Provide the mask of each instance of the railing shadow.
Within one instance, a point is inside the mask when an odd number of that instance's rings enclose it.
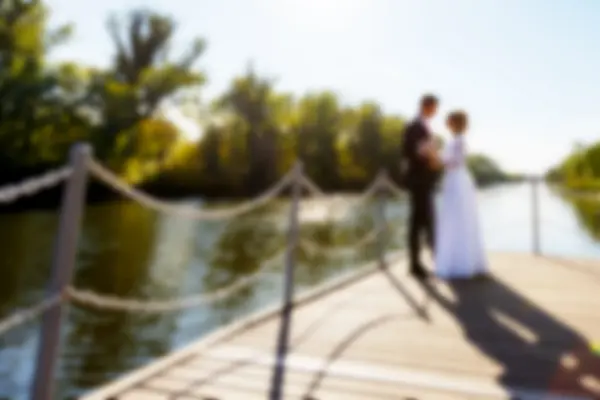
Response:
[[[431,300],[431,296],[427,296],[423,304],[419,304],[410,293],[394,275],[387,267],[385,264],[384,268],[381,268],[381,273],[386,277],[393,289],[397,291],[401,296],[404,300],[419,317],[426,322],[430,322],[430,319],[427,308],[428,305]]]
[[[422,282],[421,286],[431,299],[458,322],[462,328],[466,339],[481,352],[503,367],[503,371],[497,379],[499,384],[510,394],[515,396],[515,390],[546,390],[551,392],[590,396],[597,399],[600,377],[600,357],[595,356],[589,349],[586,339],[567,325],[563,323],[492,276],[485,281],[452,281],[447,283],[454,300],[450,300],[440,293],[434,282]],[[504,323],[498,315],[514,322],[531,335],[525,335]]]
[[[336,345],[325,359],[325,363],[322,369],[317,372],[312,380],[308,384],[307,390],[300,398],[304,400],[315,400],[314,394],[319,388],[322,382],[327,376],[327,368],[330,365],[343,354],[346,349],[348,348],[363,335],[369,331],[377,328],[393,320],[402,317],[397,314],[389,314],[387,315],[381,316],[368,321],[349,333],[338,345]]]
[[[596,281],[600,282],[600,270],[597,262],[594,263],[595,265],[578,260],[574,260],[553,256],[544,256],[544,259],[559,267],[585,275],[590,278]]]

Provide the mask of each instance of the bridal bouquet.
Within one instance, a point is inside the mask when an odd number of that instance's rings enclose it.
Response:
[[[432,138],[423,143],[419,148],[419,154],[426,158],[429,162],[432,168],[436,169],[440,167],[440,162],[441,164],[439,153],[441,147],[441,143],[434,138]]]

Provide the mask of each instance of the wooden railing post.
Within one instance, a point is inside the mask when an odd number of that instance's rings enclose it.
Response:
[[[377,236],[377,251],[379,267],[384,270],[387,267],[385,255],[386,256],[387,224],[385,212],[386,202],[386,194],[381,186],[377,191],[377,195],[375,215],[375,225]],[[381,180],[387,178],[387,173],[383,170],[379,175],[377,179]]]
[[[87,165],[92,153],[91,148],[86,144],[77,144],[71,149],[70,162],[72,173],[65,185],[60,212],[59,224],[52,262],[52,274],[48,291],[50,296],[55,296],[63,293],[70,283],[76,262],[78,239],[82,215],[85,203],[85,196],[87,181]],[[61,323],[67,304],[61,304],[48,311],[43,317],[37,356],[36,369],[30,395],[30,400],[50,400],[55,398],[54,393],[55,370],[60,350]]]
[[[530,180],[532,188],[531,198],[532,198],[531,210],[532,216],[532,250],[534,254],[539,256],[541,254],[540,241],[540,215],[539,192],[539,187],[540,179],[534,176]]]
[[[281,400],[283,395],[285,376],[285,365],[289,342],[293,304],[294,290],[294,278],[296,255],[296,249],[299,237],[299,212],[302,193],[302,187],[303,165],[299,161],[294,168],[294,176],[291,194],[291,201],[285,260],[285,264],[283,288],[283,303],[281,312],[280,327],[277,342],[275,360],[270,391],[270,400]]]

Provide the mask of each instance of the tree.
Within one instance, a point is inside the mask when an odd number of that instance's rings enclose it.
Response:
[[[467,162],[469,168],[473,174],[478,184],[483,185],[501,182],[506,180],[507,176],[495,162],[486,156],[479,154],[475,154],[468,157]]]
[[[364,102],[357,107],[343,106],[337,96],[329,91],[309,93],[300,98],[276,91],[272,80],[259,76],[251,67],[242,75],[234,79],[229,88],[212,103],[201,101],[199,91],[206,77],[195,65],[206,47],[203,39],[195,39],[181,55],[173,56],[169,53],[176,31],[176,24],[170,17],[145,9],[135,9],[123,18],[111,17],[108,22],[108,32],[115,49],[111,65],[105,69],[82,66],[75,63],[47,65],[46,54],[69,37],[71,27],[66,25],[52,31],[47,28],[47,11],[41,0],[14,0],[1,3],[0,14],[0,159],[4,171],[41,167],[64,162],[69,147],[77,140],[88,140],[94,145],[96,157],[132,183],[149,184],[157,182],[168,191],[168,186],[189,187],[196,192],[256,194],[288,171],[297,159],[304,161],[306,173],[319,185],[328,190],[362,188],[382,169],[386,169],[395,177],[404,122],[402,117],[386,114],[375,101]],[[556,170],[573,182],[585,182],[596,179],[600,174],[600,146],[582,147]],[[480,183],[497,182],[507,178],[498,166],[486,157],[474,156],[468,162]],[[201,136],[196,144],[179,135],[178,126],[167,119],[175,106],[196,123]]]
[[[276,170],[276,151],[277,129],[276,123],[273,119],[271,100],[273,96],[272,84],[269,80],[258,77],[251,67],[245,75],[235,79],[230,87],[218,102],[221,108],[229,111],[237,116],[243,123],[245,127],[244,132],[240,132],[240,136],[245,138],[248,161],[246,179],[249,192],[257,192],[267,186],[272,177],[270,171]]]
[[[370,102],[361,105],[357,111],[358,115],[358,119],[353,140],[353,151],[356,161],[361,165],[365,172],[366,176],[372,179],[383,165],[382,142],[382,130],[384,122],[384,118],[380,108],[376,103]]]
[[[41,1],[13,0],[2,4],[0,8],[0,98],[0,146],[4,163],[14,167],[32,165],[64,159],[66,149],[65,142],[70,142],[84,134],[84,121],[75,114],[73,108],[64,96],[65,90],[61,85],[68,72],[61,68],[49,69],[46,65],[46,52],[68,39],[72,27],[66,25],[52,31],[47,28],[48,11]]]
[[[171,46],[176,26],[171,18],[146,10],[133,10],[124,23],[114,16],[109,19],[108,28],[116,50],[112,67],[107,71],[99,71],[92,77],[88,98],[88,104],[97,111],[101,123],[94,132],[93,139],[99,157],[113,162],[115,166],[122,165],[129,157],[134,157],[139,149],[139,129],[134,129],[143,121],[151,121],[156,118],[156,111],[163,101],[175,95],[184,88],[201,86],[205,81],[204,74],[192,68],[205,50],[205,42],[201,39],[194,40],[187,51],[178,60],[171,60],[168,51]],[[154,140],[148,137],[144,140]]]
[[[307,172],[318,184],[326,186],[334,185],[339,182],[338,159],[338,141],[342,123],[342,115],[337,97],[331,91],[315,94],[308,94],[299,101],[297,114],[293,129],[296,135],[298,157],[305,162]]]
[[[599,190],[600,186],[600,141],[589,145],[578,143],[574,145],[574,150],[564,159],[547,173],[547,178],[565,185],[573,189]]]

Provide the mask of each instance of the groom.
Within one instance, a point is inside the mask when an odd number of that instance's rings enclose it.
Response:
[[[404,185],[410,195],[410,213],[408,231],[408,242],[410,261],[410,273],[418,279],[425,279],[429,275],[420,260],[421,236],[423,232],[432,251],[435,245],[434,224],[434,188],[438,172],[426,147],[432,138],[429,126],[430,119],[436,114],[438,106],[438,99],[432,95],[426,95],[421,98],[419,116],[406,127],[403,137],[402,152]]]

